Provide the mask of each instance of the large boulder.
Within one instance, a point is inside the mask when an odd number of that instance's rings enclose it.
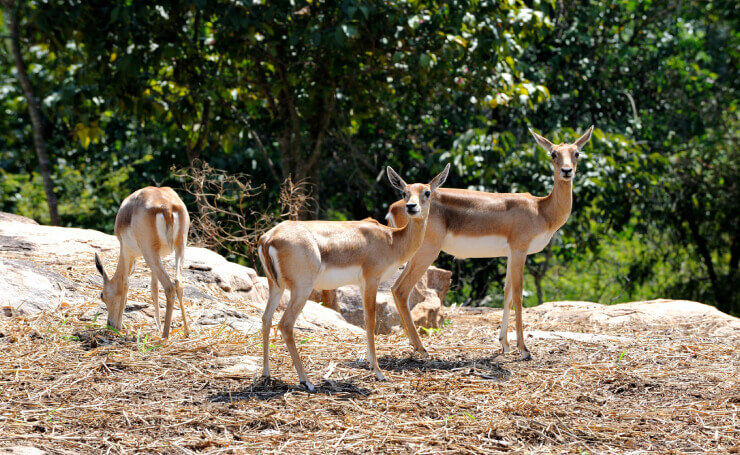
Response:
[[[592,302],[574,301],[547,302],[532,308],[527,308],[526,313],[537,318],[543,323],[556,327],[575,325],[582,327],[597,327],[618,328],[623,327],[628,331],[664,328],[698,333],[711,336],[740,336],[740,319],[726,314],[712,306],[693,301],[658,299],[656,300],[633,302],[611,305],[606,305]]]
[[[36,264],[30,261],[0,258],[0,288],[2,292],[0,296],[0,309],[6,316],[29,314],[57,308],[64,302],[79,302],[82,298],[75,292],[77,286],[63,275],[45,266]]]
[[[408,302],[415,325],[419,328],[440,328],[444,320],[443,303],[451,283],[451,272],[437,267],[430,267],[413,289]],[[388,280],[380,284],[376,300],[376,334],[387,334],[400,329],[401,322],[400,317],[390,288],[404,269],[401,268]],[[336,301],[342,314],[347,321],[360,327],[364,327],[364,310],[362,296],[357,286],[345,286],[336,289]]]
[[[77,309],[81,320],[105,321],[107,317],[106,307],[99,298],[102,279],[94,267],[93,254],[98,251],[110,276],[115,269],[119,252],[119,241],[113,236],[92,230],[38,225],[35,221],[15,215],[0,212],[0,289],[0,315],[13,316],[71,308]],[[187,313],[194,329],[218,326],[227,326],[246,333],[252,333],[261,330],[261,317],[269,292],[266,278],[259,277],[254,269],[231,262],[215,252],[203,248],[187,247],[182,275]],[[151,273],[143,260],[139,259],[129,282],[129,297],[124,314],[124,325],[144,324],[154,328],[154,309],[150,294]],[[361,329],[348,323],[338,314],[314,302],[308,302],[297,322],[297,327],[309,330],[326,329],[352,335],[362,334]],[[163,259],[169,274],[174,272],[174,256]],[[159,306],[164,309],[165,299],[160,286]],[[179,324],[179,305],[176,305],[175,320]],[[288,302],[289,292],[285,292],[282,302]],[[273,321],[280,320],[277,314]]]

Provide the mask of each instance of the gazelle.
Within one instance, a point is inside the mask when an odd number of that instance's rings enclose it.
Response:
[[[447,178],[449,165],[428,184],[407,184],[391,167],[387,168],[388,177],[392,185],[403,193],[403,209],[408,222],[402,229],[385,226],[370,218],[360,221],[341,222],[325,221],[285,221],[272,229],[259,239],[258,253],[269,282],[269,296],[263,317],[263,376],[269,379],[269,337],[273,314],[286,287],[291,293],[290,301],[279,323],[279,327],[302,385],[311,392],[315,391],[304,370],[293,336],[293,325],[313,290],[331,290],[345,285],[358,284],[363,296],[369,367],[379,381],[385,379],[378,365],[375,351],[374,334],[376,319],[376,294],[379,283],[392,275],[397,268],[409,260],[422,242],[427,223],[431,197]]]
[[[179,299],[186,338],[189,334],[183,299],[183,288],[180,280],[184,254],[190,222],[189,214],[184,204],[175,192],[169,187],[146,187],[132,193],[122,202],[116,217],[114,231],[120,243],[119,259],[116,271],[112,277],[108,278],[99,256],[95,252],[95,264],[103,279],[103,288],[101,296],[108,310],[108,325],[121,330],[123,315],[127,299],[129,275],[133,272],[137,258],[143,256],[152,273],[151,282],[151,293],[154,305],[157,330],[161,329],[160,314],[158,300],[158,283],[162,284],[167,302],[163,337],[168,338],[174,305],[175,293]],[[174,281],[170,278],[160,259],[174,251],[176,276]]]
[[[580,151],[590,139],[593,129],[592,125],[585,134],[572,144],[555,144],[530,130],[537,143],[547,151],[553,163],[555,181],[551,194],[542,198],[530,194],[490,193],[459,189],[443,189],[436,192],[432,198],[429,220],[423,243],[392,287],[392,293],[406,333],[415,350],[424,356],[428,355],[414,327],[407,304],[410,293],[420,278],[442,251],[460,258],[508,257],[504,293],[504,310],[499,338],[503,354],[510,351],[507,335],[509,313],[512,303],[516,305],[516,321],[517,343],[524,360],[531,357],[523,338],[522,310],[523,274],[527,255],[539,252],[548,244],[552,236],[568,219],[572,206],[572,186]],[[387,218],[390,226],[402,226],[408,221],[404,211],[404,201],[398,201],[389,208]]]

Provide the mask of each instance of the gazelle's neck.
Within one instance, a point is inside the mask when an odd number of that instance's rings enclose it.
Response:
[[[419,248],[424,238],[428,217],[409,217],[409,221],[403,228],[394,230],[392,233],[394,246],[400,252],[402,252],[402,262],[406,262]]]
[[[550,230],[554,231],[564,225],[570,215],[572,208],[572,180],[568,181],[564,181],[556,176],[553,188],[550,194],[543,199],[541,205],[541,213],[547,220]]]
[[[119,255],[119,258],[116,270],[114,274],[111,278],[111,282],[115,285],[116,289],[128,289],[128,282],[130,267],[130,263],[132,259],[130,258],[121,251]]]

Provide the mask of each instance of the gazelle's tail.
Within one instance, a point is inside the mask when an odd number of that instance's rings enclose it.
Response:
[[[259,240],[258,245],[258,252],[261,263],[268,279],[277,286],[279,277],[276,271],[270,253],[270,248],[274,248],[271,243],[271,239],[267,235],[263,235]]]

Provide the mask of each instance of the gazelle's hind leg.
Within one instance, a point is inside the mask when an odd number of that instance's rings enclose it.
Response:
[[[278,306],[284,291],[284,287],[281,287],[277,284],[268,278],[269,286],[269,296],[262,319],[263,353],[263,377],[268,378],[270,377],[269,359],[270,337],[270,330],[272,323],[272,319],[275,311]]]
[[[146,262],[155,277],[162,285],[166,298],[165,323],[162,336],[164,338],[168,338],[174,305],[175,296],[176,292],[174,283],[172,282],[163,265],[159,256],[155,254],[150,254],[144,256]]]
[[[184,304],[183,295],[183,286],[181,282],[181,276],[184,253],[184,245],[176,248],[175,255],[175,259],[176,277],[174,283],[175,289],[180,305],[183,323],[184,333],[185,337],[189,337],[189,329],[187,320],[187,316]]]
[[[512,265],[510,257],[507,260],[507,269],[504,290],[504,300],[502,320],[501,322],[499,339],[502,347],[502,353],[505,354],[510,352],[510,346],[508,340],[508,325],[511,307],[513,301],[512,297],[511,274],[511,267]]]
[[[159,283],[155,275],[152,271],[151,282],[151,291],[152,299],[154,306],[154,311],[155,323],[158,333],[161,329],[161,321],[159,303],[158,297],[159,295],[159,291],[158,287]]]
[[[294,325],[297,318],[304,306],[313,289],[313,281],[300,285],[295,285],[290,288],[291,294],[291,298],[287,308],[279,323],[279,327],[298,375],[300,383],[310,392],[317,391],[306,375],[294,338]]]

